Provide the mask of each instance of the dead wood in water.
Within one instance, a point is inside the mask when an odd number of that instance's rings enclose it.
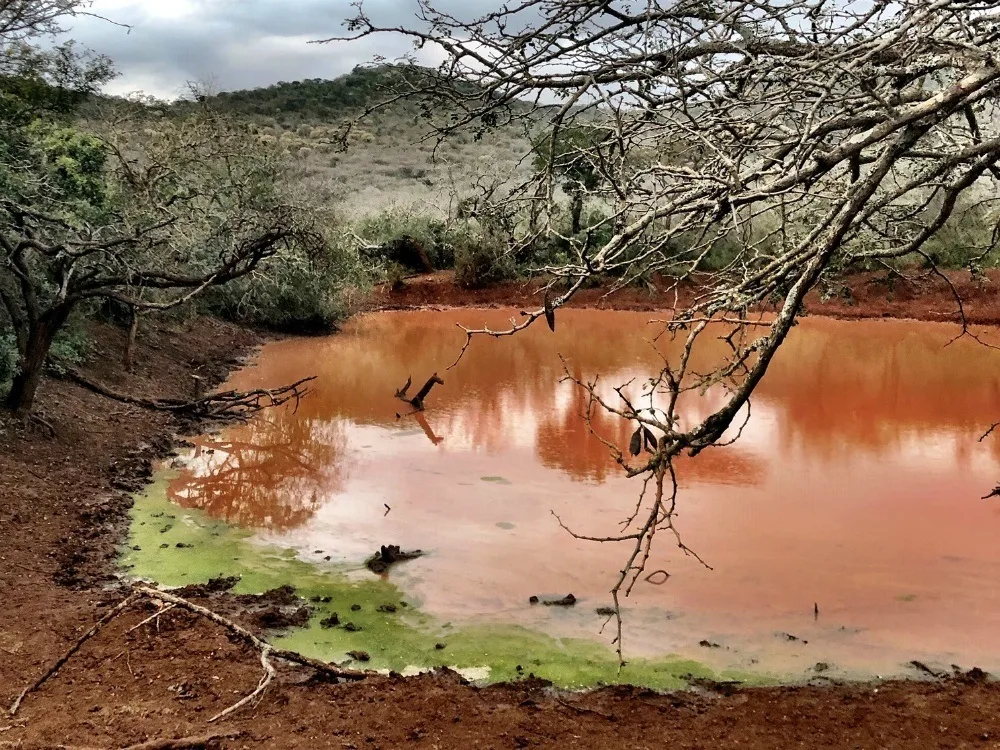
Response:
[[[395,397],[411,405],[415,411],[423,411],[425,407],[424,401],[429,394],[434,385],[443,385],[444,382],[435,371],[414,397],[408,397],[407,393],[409,388],[412,384],[412,378],[408,377],[405,385],[395,393]]]
[[[189,400],[166,398],[144,398],[121,393],[91,380],[74,368],[61,367],[54,374],[58,377],[63,377],[97,394],[113,400],[151,410],[171,412],[180,415],[200,419],[244,419],[266,408],[272,408],[294,401],[296,408],[300,400],[310,392],[304,385],[314,380],[317,376],[308,376],[288,385],[273,389],[256,389],[249,391],[231,390],[199,397]]]

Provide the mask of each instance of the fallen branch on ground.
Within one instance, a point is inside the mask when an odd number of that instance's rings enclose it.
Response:
[[[208,723],[212,723],[234,712],[243,706],[250,703],[264,692],[276,675],[276,670],[270,662],[268,656],[272,649],[268,646],[261,650],[261,663],[265,672],[260,681],[256,689],[250,694],[246,696],[235,704],[217,714],[210,719]]]
[[[211,610],[171,594],[146,586],[140,586],[136,591],[152,599],[175,605],[204,617],[222,626],[258,650],[270,649],[270,655],[275,658],[305,666],[331,677],[348,680],[361,680],[368,677],[369,673],[357,670],[344,669],[303,655],[296,652],[275,648],[243,627]]]
[[[15,716],[25,697],[45,684],[79,649],[84,643],[95,635],[106,625],[141,599],[147,598],[161,604],[161,610],[153,616],[163,615],[168,606],[184,609],[210,620],[226,629],[231,633],[260,652],[265,673],[257,687],[249,696],[209,720],[215,721],[235,711],[263,693],[269,685],[276,673],[268,658],[272,657],[310,668],[331,678],[354,681],[363,680],[369,676],[369,672],[341,668],[286,649],[277,649],[235,622],[213,611],[172,594],[147,586],[138,586],[121,602],[108,612],[35,682],[20,693],[9,710],[9,716]],[[147,618],[142,624],[149,622],[152,618]]]
[[[70,649],[58,660],[34,683],[23,690],[17,697],[9,710],[9,714],[12,718],[17,712],[24,698],[29,694],[37,690],[67,662],[82,646],[88,640],[95,635],[108,623],[137,601],[138,595],[132,594],[126,598],[102,617],[95,625],[76,641]]]
[[[205,748],[222,739],[234,739],[243,735],[244,731],[238,731],[200,736],[194,736],[172,739],[158,739],[127,746],[122,750],[198,750]],[[43,745],[33,745],[24,743],[20,741],[0,741],[0,748],[10,748],[18,750],[78,750],[101,750],[96,748],[71,745],[52,745],[47,743]]]
[[[316,376],[303,378],[291,384],[273,389],[257,389],[246,392],[233,390],[212,394],[192,400],[161,398],[143,398],[121,393],[89,379],[75,368],[61,367],[57,374],[99,395],[124,403],[152,410],[163,411],[203,419],[245,419],[262,409],[280,406],[294,400],[296,407],[301,399],[310,392],[304,385],[314,380]]]

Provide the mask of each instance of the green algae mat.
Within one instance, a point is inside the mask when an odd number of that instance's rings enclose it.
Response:
[[[728,672],[716,673],[699,662],[682,658],[636,659],[620,668],[615,651],[602,643],[575,638],[557,638],[520,626],[508,624],[442,622],[419,609],[396,585],[367,571],[360,563],[355,567],[299,561],[295,552],[260,543],[253,533],[213,519],[201,511],[182,508],[167,498],[168,473],[161,473],[156,482],[134,500],[129,543],[122,549],[121,565],[129,576],[171,588],[200,583],[222,576],[238,576],[235,593],[258,594],[290,583],[313,610],[308,625],[281,632],[269,639],[277,646],[336,663],[351,659],[349,652],[365,651],[371,658],[363,667],[407,673],[443,666],[454,668],[472,679],[485,682],[510,681],[533,674],[563,688],[582,688],[615,683],[642,685],[661,690],[685,687],[692,678],[767,682],[762,676]],[[335,613],[339,624],[331,628],[320,624]]]

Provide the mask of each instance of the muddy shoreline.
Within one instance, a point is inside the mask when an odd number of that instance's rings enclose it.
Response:
[[[841,319],[863,319],[888,318],[959,323],[962,317],[954,294],[960,295],[967,323],[979,325],[1000,325],[1000,269],[991,269],[981,276],[973,277],[966,271],[952,271],[945,274],[951,286],[939,276],[922,272],[893,277],[886,273],[859,273],[829,284],[826,289],[815,289],[806,297],[804,313]],[[533,310],[542,304],[541,281],[511,282],[487,288],[467,290],[455,286],[453,272],[443,271],[409,279],[400,289],[378,288],[360,309],[364,311],[391,310],[519,307]],[[601,288],[581,289],[569,303],[568,307],[649,312],[667,310],[690,301],[697,289],[692,285],[668,292],[665,283],[658,290],[630,287],[611,291]]]
[[[82,649],[43,689],[29,698],[15,720],[0,719],[0,741],[41,748],[65,743],[117,748],[149,739],[239,731],[242,737],[222,740],[220,747],[389,747],[430,742],[440,747],[604,746],[615,742],[642,748],[653,745],[770,747],[806,743],[815,747],[1000,747],[1000,685],[971,677],[924,681],[725,690],[723,696],[710,685],[693,694],[659,695],[643,689],[607,688],[582,696],[557,696],[536,680],[476,690],[448,671],[411,678],[375,677],[356,685],[329,685],[303,670],[285,665],[261,702],[215,727],[206,720],[253,689],[260,676],[259,656],[212,625],[181,611],[164,614],[155,624],[129,631],[152,612],[138,609],[123,616]],[[6,705],[121,596],[114,559],[128,527],[129,494],[147,483],[155,460],[168,455],[187,427],[164,415],[114,404],[65,381],[47,379],[40,404],[55,437],[39,425],[0,424],[0,700]],[[119,365],[125,334],[113,328],[98,328],[87,374],[107,384],[140,395],[186,395],[195,373],[211,385],[219,382],[265,339],[261,335],[214,321],[199,320],[150,328],[141,339],[135,374],[124,374]],[[949,300],[945,287],[925,294],[857,292],[821,305],[811,299],[810,312],[842,317],[908,317],[938,320]],[[373,307],[522,305],[537,299],[528,288],[463,293],[440,276],[413,282],[391,299],[376,297]],[[972,283],[967,317],[975,323],[1000,323],[1000,306],[990,299],[990,287]],[[191,592],[209,597],[213,605],[238,618],[261,611],[217,592]],[[580,305],[662,309],[640,299],[600,299],[600,290],[588,290]],[[862,278],[857,287],[877,290],[871,278]]]

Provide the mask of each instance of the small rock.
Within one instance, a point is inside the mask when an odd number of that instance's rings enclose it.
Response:
[[[366,662],[370,661],[370,656],[367,652],[360,650],[355,650],[347,652],[349,657],[350,656],[353,660],[362,662]]]
[[[444,643],[436,643],[435,645],[435,649],[438,650],[442,650],[446,648],[446,644]]]
[[[615,615],[616,613],[615,609],[612,607],[603,606],[599,607],[595,610],[598,615],[610,617]]]
[[[529,603],[531,604],[535,604],[539,603],[539,597],[534,595],[533,595],[529,597]]]
[[[178,542],[175,546],[175,547],[180,549],[187,548],[193,548],[194,546],[193,544]]]
[[[380,605],[377,609],[379,612],[390,613],[394,613],[398,610],[395,605],[390,603],[391,604],[384,604]]]
[[[830,668],[830,664],[825,662],[817,662],[814,667],[814,671],[818,673],[827,672]]]
[[[344,629],[348,632],[357,632],[362,630],[362,628],[354,623],[349,622],[344,625]]]
[[[706,648],[710,648],[715,649],[721,648],[720,644],[710,641],[706,639],[699,642],[699,646]]]
[[[352,604],[351,607],[351,611],[355,611],[356,612],[361,610],[362,608],[360,604]]]
[[[320,627],[327,629],[335,627],[340,624],[339,617],[338,613],[334,612],[329,616],[325,618],[320,621]]]

